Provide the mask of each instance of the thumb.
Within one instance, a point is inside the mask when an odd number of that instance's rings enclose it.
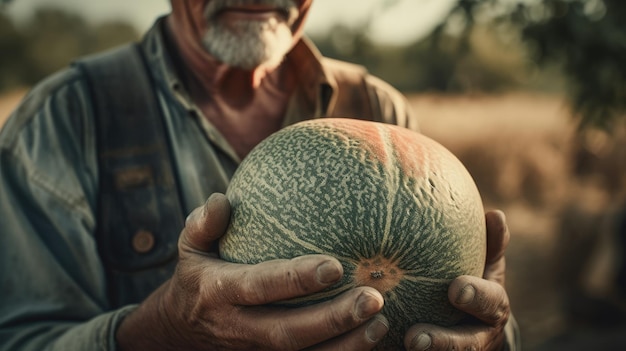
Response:
[[[505,266],[506,268],[505,252],[510,239],[510,233],[506,222],[506,218],[503,212],[498,210],[486,212],[487,236],[487,251],[485,267],[483,276],[485,279],[497,282],[504,286],[505,280]]]
[[[180,242],[181,248],[187,246],[187,250],[198,251],[205,253],[212,251],[215,241],[219,239],[225,232],[229,223],[230,215],[230,205],[228,200],[224,194],[218,193],[214,193],[208,199],[203,206],[194,209],[185,221],[185,227],[181,233]]]
[[[485,214],[487,230],[487,251],[486,264],[492,264],[500,260],[504,255],[510,239],[510,233],[506,221],[505,214],[499,210],[491,210]]]

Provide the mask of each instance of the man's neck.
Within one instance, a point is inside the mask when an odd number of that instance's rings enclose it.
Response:
[[[219,62],[206,52],[196,39],[175,33],[175,27],[168,23],[169,36],[178,50],[181,60],[180,73],[190,97],[202,112],[204,116],[228,141],[240,158],[244,157],[254,146],[281,127],[288,102],[297,84],[297,77],[288,61],[283,61],[278,67],[271,69],[262,67],[249,71],[228,66]]]
[[[218,61],[208,53],[204,49],[195,39],[178,32],[173,22],[173,18],[169,17],[167,21],[167,29],[177,48],[184,63],[183,69],[188,79],[190,94],[194,99],[202,96],[218,94],[226,100],[234,100],[231,102],[249,101],[253,98],[255,90],[260,88],[263,82],[269,75],[282,76],[278,71],[281,67],[270,67],[262,65],[252,70],[246,70],[224,64]],[[275,79],[275,83],[284,84]]]

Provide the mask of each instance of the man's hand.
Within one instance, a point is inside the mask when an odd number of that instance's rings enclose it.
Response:
[[[343,274],[342,266],[336,259],[321,255],[304,256],[291,260],[275,260],[253,265],[234,264],[219,260],[214,245],[227,229],[230,213],[230,205],[223,194],[213,194],[203,207],[196,209],[189,217],[179,240],[179,262],[174,276],[153,294],[122,322],[116,334],[120,348],[124,350],[294,350],[308,348],[315,350],[370,350],[385,335],[389,327],[386,319],[379,313],[383,306],[383,298],[374,288],[364,287],[353,289],[330,301],[301,308],[272,307],[271,303],[317,292],[337,282]]]
[[[411,327],[405,336],[405,347],[409,350],[415,351],[454,350],[502,350],[505,340],[504,328],[509,318],[510,309],[508,296],[504,288],[505,272],[505,260],[504,253],[509,241],[510,237],[504,214],[499,211],[491,211],[486,213],[487,235],[487,250],[486,261],[483,279],[471,276],[460,276],[451,283],[448,292],[450,302],[456,307],[472,316],[474,320],[451,328],[444,328],[427,324],[419,324]]]

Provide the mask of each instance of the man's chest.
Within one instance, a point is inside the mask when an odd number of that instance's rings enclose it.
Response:
[[[219,101],[213,101],[201,106],[201,109],[204,116],[222,135],[235,151],[240,158],[244,158],[256,145],[273,133],[279,130],[283,123],[287,102],[287,98],[283,101],[277,100],[264,100],[262,99],[243,106],[234,107]]]

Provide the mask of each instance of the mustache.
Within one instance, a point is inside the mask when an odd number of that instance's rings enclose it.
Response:
[[[295,21],[299,12],[296,3],[292,0],[213,0],[208,2],[205,8],[204,13],[205,18],[209,20],[214,20],[221,12],[230,7],[242,6],[259,5],[275,7],[284,17],[290,21]]]

